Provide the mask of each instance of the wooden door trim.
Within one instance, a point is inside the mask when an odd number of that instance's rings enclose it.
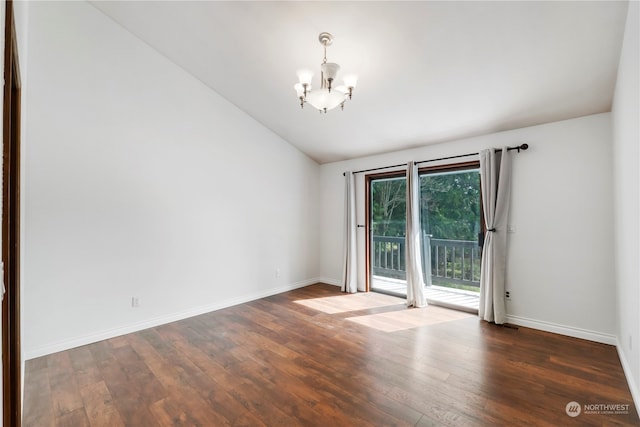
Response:
[[[19,426],[21,422],[22,389],[21,370],[20,307],[20,104],[20,79],[13,2],[9,0],[6,3],[5,31],[4,84],[3,119],[3,196],[2,219],[2,260],[4,264],[4,282],[6,290],[2,303],[3,389],[3,426]]]

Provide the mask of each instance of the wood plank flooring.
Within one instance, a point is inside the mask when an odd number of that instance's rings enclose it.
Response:
[[[515,329],[488,324],[471,315],[431,306],[425,309],[408,309],[395,298],[373,294],[344,295],[334,286],[319,284],[177,322],[28,361],[26,366],[23,426],[395,426],[640,425],[640,421],[614,347],[523,328]],[[593,413],[599,404],[629,405],[626,413]],[[573,400],[581,405],[582,413],[574,418],[566,414],[566,405]]]

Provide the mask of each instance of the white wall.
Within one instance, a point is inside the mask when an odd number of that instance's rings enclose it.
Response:
[[[640,177],[639,173],[640,165],[640,123],[640,68],[639,64],[640,40],[639,25],[640,6],[637,1],[631,1],[629,6],[622,51],[619,65],[617,81],[612,110],[614,178],[615,234],[616,261],[615,265],[617,289],[618,349],[636,405],[640,405],[640,308],[640,250],[639,203]]]
[[[343,192],[343,170],[355,170],[479,151],[483,148],[530,143],[530,150],[514,155],[514,165],[510,221],[516,232],[509,235],[510,253],[508,259],[507,286],[512,296],[507,307],[510,322],[608,343],[615,343],[615,282],[613,266],[611,150],[610,113],[559,122],[349,161],[321,165],[321,275],[326,282],[339,284],[342,272]],[[359,176],[360,197],[358,201],[359,224],[365,219],[363,198],[364,178]],[[364,230],[359,228],[360,248],[364,247]],[[363,265],[364,254],[361,249],[359,256]]]
[[[24,92],[27,107],[26,158],[26,219],[23,329],[25,353],[29,358],[311,283],[318,276],[318,214],[319,168],[317,164],[126,31],[85,2],[40,2],[29,5],[28,82]],[[140,308],[131,308],[131,296],[139,297]]]

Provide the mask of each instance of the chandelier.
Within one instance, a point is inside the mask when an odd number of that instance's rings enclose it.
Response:
[[[344,84],[334,87],[334,82],[340,67],[337,63],[329,63],[326,56],[327,46],[331,45],[333,41],[333,36],[327,32],[323,32],[319,34],[319,42],[323,45],[324,53],[324,57],[320,67],[320,88],[312,90],[311,81],[313,76],[313,72],[307,69],[299,70],[297,74],[299,81],[294,87],[300,102],[301,109],[307,102],[322,113],[333,109],[339,106],[343,109],[345,101],[352,98],[353,89],[357,86],[357,75],[346,75],[343,80]]]

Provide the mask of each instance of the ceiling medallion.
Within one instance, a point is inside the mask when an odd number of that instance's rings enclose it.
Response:
[[[353,89],[357,86],[357,75],[348,75],[343,78],[344,84],[336,87],[333,86],[335,79],[340,67],[337,63],[329,63],[326,56],[327,46],[331,45],[333,41],[333,36],[327,32],[322,32],[319,36],[319,42],[323,45],[324,53],[324,57],[320,67],[320,87],[317,89],[312,89],[311,82],[313,76],[313,72],[307,69],[300,70],[296,73],[300,82],[293,86],[298,96],[300,103],[302,109],[307,102],[323,114],[339,106],[343,109],[345,101],[352,98]]]

